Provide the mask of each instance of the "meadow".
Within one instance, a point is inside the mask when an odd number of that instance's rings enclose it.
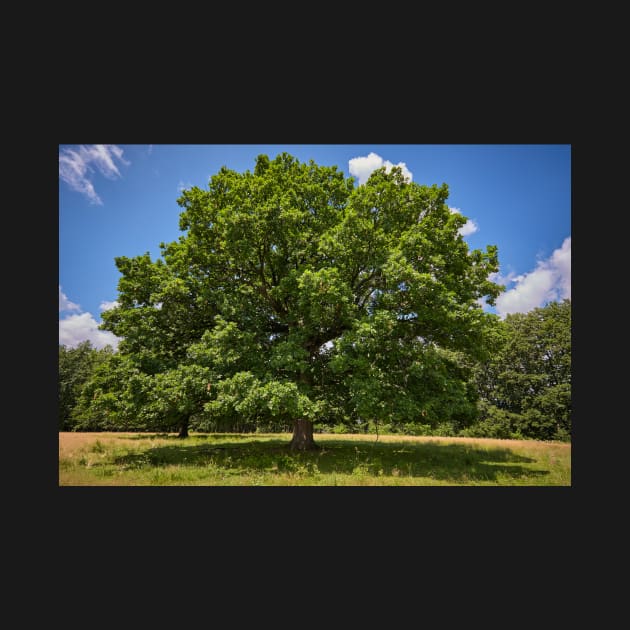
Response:
[[[320,450],[305,453],[291,452],[288,448],[290,433],[266,434],[192,433],[187,440],[177,439],[176,434],[142,433],[97,433],[59,432],[59,486],[66,486],[361,486],[571,486],[571,447],[569,443],[478,438],[454,438],[381,435],[377,441],[374,435],[344,434],[315,434]]]

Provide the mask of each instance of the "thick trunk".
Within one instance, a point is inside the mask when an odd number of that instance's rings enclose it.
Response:
[[[186,438],[189,436],[188,431],[189,420],[189,416],[186,416],[182,421],[182,422],[178,436],[178,438]]]
[[[293,436],[290,445],[291,450],[300,450],[298,451],[315,450],[320,447],[314,442],[313,435],[313,422],[301,418],[294,421],[294,425]]]

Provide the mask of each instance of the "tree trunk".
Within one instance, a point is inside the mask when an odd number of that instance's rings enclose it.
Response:
[[[302,451],[319,449],[319,446],[314,442],[313,435],[313,424],[310,420],[300,419],[295,419],[294,424],[293,436],[290,445],[290,449]]]
[[[188,431],[189,420],[189,416],[185,416],[180,427],[180,432],[179,430],[178,438],[186,438],[189,436]]]

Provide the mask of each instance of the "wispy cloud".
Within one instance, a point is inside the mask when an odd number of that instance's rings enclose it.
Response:
[[[59,312],[65,312],[78,310],[79,311],[81,310],[79,305],[74,303],[70,301],[67,297],[62,291],[60,284],[59,286]]]
[[[95,144],[97,145],[81,145],[75,148],[63,148],[59,154],[59,176],[72,190],[84,194],[92,204],[103,205],[102,201],[95,189],[92,180],[96,170],[109,179],[114,179],[121,176],[116,162],[125,165],[131,164],[123,156],[123,150],[115,145]]]
[[[571,237],[567,237],[560,248],[556,249],[548,259],[539,261],[535,269],[528,273],[516,276],[512,273],[505,277],[498,276],[493,279],[501,284],[515,283],[514,287],[501,294],[496,301],[496,310],[503,319],[507,314],[521,312],[528,312],[534,308],[543,306],[548,302],[571,298]]]
[[[75,314],[71,314],[59,320],[59,344],[72,348],[85,341],[89,341],[96,348],[101,349],[108,345],[116,349],[120,340],[111,332],[98,329],[99,323],[91,313],[82,311],[79,305],[70,301],[59,286],[59,312],[80,311]],[[100,305],[100,310],[104,311],[119,305],[114,301],[103,301]]]
[[[518,276],[514,271],[510,271],[507,275],[503,276],[500,272],[492,273],[488,276],[488,280],[494,283],[501,285],[507,286],[512,283],[516,281],[517,278],[521,278],[523,276]]]
[[[152,154],[153,150],[153,146],[151,143],[149,146],[148,144],[147,154],[150,156]]]
[[[367,156],[353,158],[349,160],[349,170],[350,174],[358,178],[360,185],[364,184],[368,179],[372,172],[380,167],[385,166],[386,172],[389,173],[393,166],[397,166],[401,168],[404,176],[409,182],[412,180],[412,174],[409,170],[404,162],[400,162],[395,165],[388,160],[385,160],[374,152],[370,152]]]
[[[193,188],[193,184],[189,182],[185,183],[181,180],[179,180],[178,189],[177,187],[178,192],[182,192],[187,189]]]
[[[470,235],[478,231],[479,229],[478,225],[472,220],[468,218],[467,222],[457,231],[464,237]],[[450,213],[457,213],[462,214],[461,209],[454,207],[449,207]]]

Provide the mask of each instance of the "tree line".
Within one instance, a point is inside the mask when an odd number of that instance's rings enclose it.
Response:
[[[491,305],[504,288],[488,279],[498,270],[498,249],[470,250],[459,231],[467,219],[447,208],[448,187],[407,182],[400,168],[374,170],[367,182],[358,187],[337,168],[302,162],[283,152],[273,160],[259,155],[253,172],[239,173],[223,167],[204,190],[194,187],[181,193],[180,240],[161,246],[162,256],[152,261],[149,254],[114,259],[120,274],[117,307],[103,313],[103,327],[121,338],[118,351],[98,350],[85,343],[74,349],[59,346],[59,430],[177,430],[182,438],[190,431],[293,431],[292,448],[316,448],[312,430],[356,431],[570,440],[571,304],[569,300],[500,319],[479,306],[481,297]]]

